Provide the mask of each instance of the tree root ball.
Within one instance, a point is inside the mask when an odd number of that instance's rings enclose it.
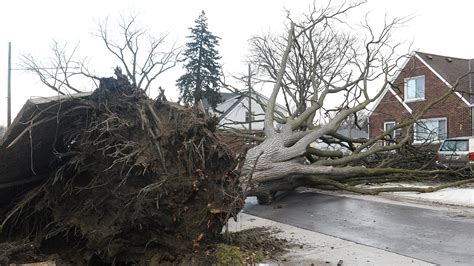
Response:
[[[56,160],[52,162],[43,180],[25,189],[18,190],[14,201],[8,206],[1,206],[0,211],[4,222],[0,238],[7,242],[20,241],[29,243],[28,253],[34,252],[39,257],[53,255],[58,256],[64,263],[83,264],[94,262],[106,263],[148,264],[150,260],[161,262],[176,262],[184,254],[188,254],[199,248],[201,241],[211,239],[220,234],[227,220],[237,214],[243,206],[242,194],[237,177],[233,172],[235,165],[234,157],[213,133],[216,122],[206,118],[194,108],[186,108],[173,103],[148,98],[142,90],[136,88],[125,79],[103,78],[100,86],[94,93],[79,104],[61,110],[58,115],[56,144],[54,148]],[[3,255],[12,260],[20,260],[23,249],[12,248]]]

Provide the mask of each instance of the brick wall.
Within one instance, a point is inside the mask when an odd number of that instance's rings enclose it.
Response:
[[[435,118],[439,118],[443,117],[447,118],[447,129],[448,137],[466,136],[471,134],[471,115],[469,107],[456,94],[451,94],[443,101],[435,105],[422,116],[422,119]],[[420,61],[416,58],[411,58],[393,84],[393,90],[404,100],[404,78],[425,75],[425,101],[410,102],[406,103],[413,111],[413,115],[423,107],[423,106],[433,100],[438,98],[448,90],[448,87],[432,72]],[[399,123],[405,120],[409,117],[409,113],[393,95],[391,92],[387,92],[370,117],[369,124],[369,130],[370,138],[379,135],[383,130],[384,122],[395,121]]]

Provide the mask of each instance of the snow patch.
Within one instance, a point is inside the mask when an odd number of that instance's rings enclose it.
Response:
[[[414,199],[434,202],[436,203],[457,205],[464,206],[474,207],[474,188],[447,188],[435,192],[427,193],[415,193],[411,192],[399,193],[397,192],[392,194],[404,197]]]

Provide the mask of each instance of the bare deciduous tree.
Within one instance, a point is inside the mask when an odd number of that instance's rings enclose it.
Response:
[[[242,179],[250,189],[249,194],[270,195],[275,191],[291,189],[300,185],[324,186],[364,193],[374,193],[404,190],[429,191],[423,188],[410,188],[388,187],[376,189],[364,189],[353,185],[368,182],[384,182],[410,179],[414,177],[430,177],[447,172],[442,170],[408,169],[397,167],[401,159],[385,159],[374,165],[361,163],[376,154],[403,149],[412,142],[411,132],[413,124],[430,108],[450,95],[455,89],[449,90],[441,97],[429,103],[406,121],[372,139],[353,139],[336,133],[343,123],[365,109],[378,98],[394,76],[401,59],[406,59],[406,56],[397,56],[400,43],[392,41],[392,32],[399,26],[404,23],[405,19],[386,19],[380,27],[372,27],[366,19],[361,28],[367,33],[362,37],[339,30],[341,25],[345,25],[344,18],[353,9],[359,6],[362,2],[355,2],[336,7],[329,5],[322,8],[315,8],[300,22],[296,22],[289,18],[288,35],[284,38],[268,36],[254,38],[252,42],[254,53],[253,62],[263,67],[265,74],[262,79],[273,83],[274,87],[265,111],[265,137],[262,143],[248,151],[242,170]],[[285,119],[283,128],[278,130],[274,127],[274,113],[277,97],[281,92],[289,113]],[[317,141],[338,144],[346,148],[347,152],[319,149],[312,144]],[[377,143],[388,138],[395,130],[403,130],[402,136],[390,145],[382,146]],[[339,106],[327,106],[327,98],[335,96],[339,99]],[[318,115],[332,113],[330,120],[324,123],[317,119]],[[377,93],[372,93],[375,80],[382,80]]]
[[[132,16],[128,19],[122,17],[118,25],[118,41],[112,37],[106,21],[99,25],[99,35],[103,41],[107,49],[121,62],[121,66],[124,70],[127,77],[131,80],[132,84],[147,91],[152,83],[158,76],[176,65],[179,54],[179,50],[174,44],[168,48],[164,48],[167,36],[167,34],[162,34],[157,38],[150,35],[146,29],[137,26],[137,16]]]
[[[132,84],[148,92],[152,83],[157,79],[157,77],[177,64],[180,52],[175,44],[167,46],[167,34],[162,34],[156,38],[149,34],[148,30],[140,27],[139,28],[136,15],[128,18],[121,17],[117,26],[118,30],[112,32],[108,27],[107,20],[98,26],[98,32],[97,37],[101,38],[106,48],[119,62],[120,67]],[[74,86],[75,82],[71,81],[75,78],[92,78],[96,88],[99,85],[95,82],[100,78],[90,72],[87,63],[86,59],[77,60],[77,45],[72,50],[68,50],[68,45],[61,45],[55,41],[51,48],[54,55],[44,62],[30,55],[25,55],[22,59],[22,65],[27,69],[35,73],[45,85],[61,94],[83,92],[85,89]]]
[[[55,40],[50,48],[54,55],[44,62],[36,58],[30,54],[22,56],[22,64],[24,68],[36,74],[40,78],[41,82],[51,89],[62,95],[72,93],[78,93],[83,91],[81,89],[73,85],[72,79],[79,76],[84,71],[86,71],[84,67],[84,60],[76,60],[77,45],[70,51],[67,44],[61,45]]]

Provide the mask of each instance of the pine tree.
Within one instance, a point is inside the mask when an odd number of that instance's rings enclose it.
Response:
[[[186,37],[190,39],[186,46],[184,54],[184,58],[186,73],[177,80],[177,85],[180,91],[180,100],[188,104],[195,104],[205,98],[213,109],[220,101],[219,84],[221,76],[221,68],[217,61],[221,58],[216,48],[219,44],[219,38],[211,33],[208,29],[207,18],[203,10],[199,17],[195,21],[195,26],[191,28],[191,35]]]

